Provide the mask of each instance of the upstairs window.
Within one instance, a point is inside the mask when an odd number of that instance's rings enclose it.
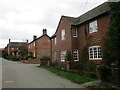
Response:
[[[62,51],[61,52],[61,61],[65,61],[66,51],[66,50]]]
[[[56,36],[54,39],[54,43],[56,46],[57,41]]]
[[[75,48],[73,52],[73,57],[74,61],[79,61],[78,52],[77,48],[76,50]]]
[[[61,40],[64,40],[65,38],[65,29],[61,30]]]
[[[14,48],[10,48],[13,50],[14,50]]]
[[[89,29],[90,33],[97,32],[98,30],[97,20],[94,20],[96,21],[91,21],[93,22],[89,23]]]
[[[92,60],[98,60],[96,59],[100,60],[102,59],[102,57],[101,46],[91,46],[93,47],[89,47],[89,59]]]
[[[34,45],[35,47],[35,43],[34,41]]]
[[[72,31],[73,37],[77,37],[77,29],[72,29]]]

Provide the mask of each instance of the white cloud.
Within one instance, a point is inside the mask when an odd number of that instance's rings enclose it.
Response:
[[[59,22],[61,15],[71,16],[76,17],[80,16],[81,14],[89,10],[103,2],[108,0],[88,0],[88,3],[86,7],[85,4],[87,0],[83,1],[84,0],[0,0],[0,42],[3,44],[0,44],[0,47],[5,47],[8,40],[10,38],[13,40],[20,40],[27,39],[32,40],[33,35],[41,36],[42,34],[42,30],[43,28],[47,28],[48,32],[48,35],[52,36],[51,35],[56,31],[57,25]],[[83,8],[85,8],[84,12],[82,12]]]

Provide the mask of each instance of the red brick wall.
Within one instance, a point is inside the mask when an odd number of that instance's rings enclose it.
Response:
[[[57,44],[55,46],[54,42],[54,38],[53,37],[52,44],[52,61],[54,58],[54,52],[57,52],[57,56],[59,62],[61,58],[60,56],[60,52],[63,50],[69,50],[71,52],[72,47],[71,44],[71,25],[63,18],[65,17],[61,17],[61,19],[58,26],[56,33]],[[62,30],[65,29],[65,39],[63,40],[61,40],[61,30]]]
[[[45,36],[42,37],[36,41],[36,49],[37,57],[39,58],[43,56],[50,56],[50,38],[49,37],[45,35]]]

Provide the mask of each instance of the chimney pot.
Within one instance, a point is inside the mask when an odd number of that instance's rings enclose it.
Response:
[[[9,44],[11,41],[11,39],[9,39]]]
[[[47,34],[47,30],[45,29],[43,29],[43,35]]]
[[[33,37],[33,40],[37,39],[37,36],[35,34]]]

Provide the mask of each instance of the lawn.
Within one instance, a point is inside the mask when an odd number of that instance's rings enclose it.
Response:
[[[95,78],[91,77],[91,75],[84,75],[81,73],[77,73],[69,71],[67,71],[53,67],[47,66],[38,66],[39,68],[43,68],[56,74],[66,78],[76,83],[80,84],[87,83],[88,82],[98,80]]]

